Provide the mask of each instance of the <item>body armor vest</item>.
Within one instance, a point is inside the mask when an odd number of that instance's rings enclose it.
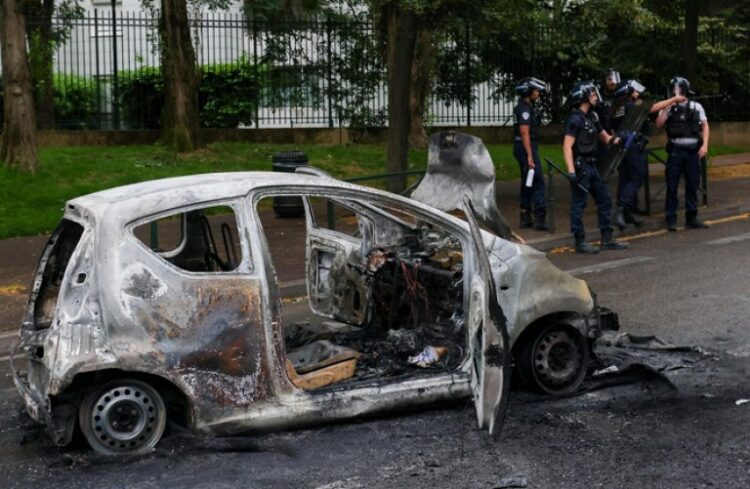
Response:
[[[682,138],[695,138],[700,140],[702,135],[699,111],[694,108],[692,101],[684,105],[676,105],[671,108],[666,123],[666,131],[669,139]]]
[[[597,131],[594,123],[588,115],[580,112],[578,115],[583,122],[583,125],[576,137],[574,145],[574,150],[575,156],[595,156],[597,152]]]

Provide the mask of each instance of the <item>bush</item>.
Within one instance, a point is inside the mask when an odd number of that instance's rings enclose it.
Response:
[[[55,126],[59,129],[88,129],[98,127],[97,119],[99,115],[98,98],[99,91],[95,79],[59,73],[54,75],[54,108]]]
[[[253,66],[241,61],[236,64],[202,66],[198,92],[198,107],[201,126],[211,128],[233,128],[241,124],[253,124],[258,90]],[[121,111],[124,125],[129,128],[157,129],[161,127],[161,117],[164,101],[164,88],[161,72],[158,68],[145,67],[137,70],[120,73],[120,97]]]

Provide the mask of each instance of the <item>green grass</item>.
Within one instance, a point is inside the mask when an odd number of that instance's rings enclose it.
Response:
[[[386,148],[383,144],[337,146],[230,143],[216,143],[205,149],[186,154],[177,154],[158,146],[81,147],[40,149],[40,171],[34,176],[3,168],[0,171],[0,238],[33,235],[51,231],[61,217],[64,203],[71,198],[108,188],[154,179],[183,175],[224,171],[271,170],[270,155],[282,150],[297,149],[307,153],[312,164],[339,178],[345,178],[385,172]],[[512,156],[511,145],[487,145],[495,165],[498,179],[513,179],[519,176],[518,166]],[[410,151],[410,168],[418,169],[426,168],[427,150]],[[560,145],[542,145],[539,153],[562,164]],[[748,151],[748,148],[712,147],[712,155]],[[367,185],[382,186],[384,182],[372,181]]]

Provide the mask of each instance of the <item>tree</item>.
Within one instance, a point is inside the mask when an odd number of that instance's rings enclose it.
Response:
[[[161,42],[161,60],[165,91],[165,100],[163,118],[163,142],[179,151],[191,151],[200,145],[198,130],[199,124],[197,102],[198,75],[196,69],[195,56],[188,21],[186,0],[161,0],[161,10],[159,20],[159,30]]]
[[[53,65],[53,58],[55,49],[68,39],[74,20],[81,19],[83,15],[83,8],[78,4],[78,0],[64,0],[56,2],[52,0],[24,0],[24,16],[28,19],[27,30],[30,69],[33,87],[38,129],[54,129],[54,101],[55,95]],[[53,15],[55,15],[57,22],[53,25]]]
[[[32,173],[37,171],[38,163],[36,125],[31,82],[26,45],[26,24],[18,0],[2,0],[2,6],[0,10],[0,42],[2,49],[2,67],[4,91],[3,110],[4,124],[0,149],[0,159],[4,160],[6,167],[15,168]]]
[[[695,79],[696,69],[698,38],[699,10],[700,2],[696,0],[685,0],[685,24],[684,28],[683,53],[684,70],[685,76],[689,79]]]

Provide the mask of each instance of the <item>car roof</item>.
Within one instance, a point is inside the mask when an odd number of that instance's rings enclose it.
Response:
[[[278,185],[320,185],[324,183],[330,186],[363,190],[360,186],[350,184],[324,175],[275,172],[227,172],[225,173],[211,173],[176,177],[147,181],[109,189],[78,197],[67,202],[66,209],[80,215],[89,214],[96,217],[114,210],[127,214],[135,213],[143,215],[181,206],[192,203],[229,200],[243,196],[257,188]]]

